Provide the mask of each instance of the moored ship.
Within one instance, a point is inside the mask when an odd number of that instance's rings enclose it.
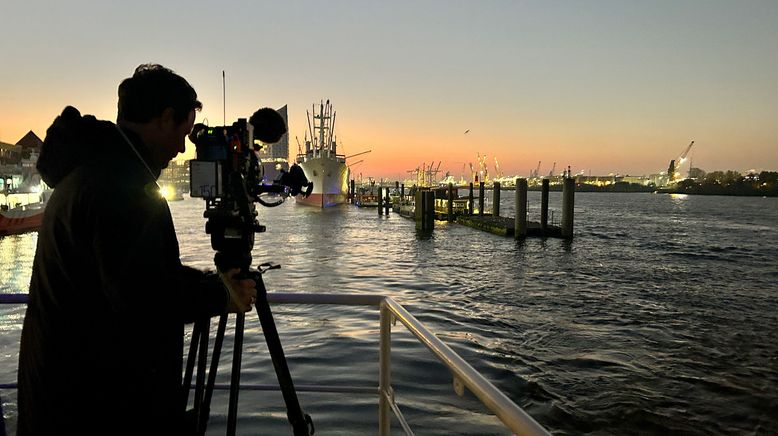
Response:
[[[47,190],[40,194],[40,201],[22,205],[7,209],[5,208],[0,209],[0,236],[18,234],[31,231],[35,231],[39,229],[42,223],[43,215],[48,198],[51,192]]]
[[[314,104],[313,112],[307,112],[309,129],[306,133],[305,148],[305,153],[300,152],[297,156],[296,161],[303,170],[307,179],[313,183],[313,190],[310,196],[306,198],[299,196],[295,197],[297,203],[315,206],[324,208],[348,202],[348,189],[349,169],[345,162],[347,157],[337,154],[337,144],[334,132],[335,113],[328,99],[326,103],[320,103],[318,113]]]

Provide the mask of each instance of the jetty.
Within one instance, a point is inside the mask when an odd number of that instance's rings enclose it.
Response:
[[[500,202],[501,188],[499,182],[494,182],[492,190],[492,206],[490,211],[485,206],[485,182],[480,182],[478,186],[478,197],[475,196],[473,183],[469,183],[469,194],[465,197],[459,197],[457,188],[451,183],[446,187],[411,187],[406,194],[405,186],[395,182],[394,191],[387,187],[377,187],[377,206],[379,215],[388,214],[390,209],[395,213],[415,221],[418,230],[433,230],[436,221],[456,222],[456,223],[502,236],[512,236],[517,239],[529,237],[548,237],[572,239],[573,235],[575,179],[566,176],[562,185],[562,217],[560,226],[549,223],[549,179],[543,179],[541,189],[541,208],[540,221],[536,222],[527,220],[528,200],[528,184],[527,179],[517,177],[515,187],[515,208],[513,217],[500,216]],[[350,196],[356,204],[357,193],[352,180]]]

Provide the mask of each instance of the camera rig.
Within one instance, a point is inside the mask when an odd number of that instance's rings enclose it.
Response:
[[[253,247],[254,234],[265,231],[265,227],[256,221],[256,202],[267,207],[277,206],[290,196],[300,195],[309,196],[313,187],[299,166],[295,164],[288,171],[283,171],[277,180],[269,181],[265,180],[262,166],[257,154],[263,143],[276,143],[286,131],[285,122],[277,111],[264,107],[253,114],[249,121],[241,118],[230,126],[208,127],[201,124],[195,125],[189,139],[196,145],[197,159],[190,161],[190,177],[191,197],[202,197],[206,202],[205,218],[207,218],[206,232],[211,235],[211,243],[214,251],[227,253],[250,252]]]
[[[255,235],[267,229],[257,221],[256,203],[269,207],[279,206],[288,196],[300,195],[309,196],[313,187],[297,164],[282,172],[278,180],[266,181],[257,153],[264,144],[277,142],[287,130],[286,123],[279,113],[269,108],[261,108],[248,120],[240,118],[230,126],[209,127],[202,124],[196,124],[189,137],[196,147],[197,159],[190,161],[190,191],[192,197],[202,197],[205,201],[206,233],[210,235],[212,248],[216,251],[215,264],[221,273],[238,267],[241,271],[240,277],[253,279],[256,283],[257,295],[256,308],[287,409],[287,415],[295,435],[313,435],[313,424],[309,415],[302,413],[269,305],[262,275],[266,270],[280,267],[270,264],[263,264],[256,270],[251,270],[251,252],[254,246]],[[227,321],[227,314],[220,317],[211,359],[211,367],[206,386],[205,378],[210,320],[201,320],[195,323],[184,382],[187,403],[197,349],[199,345],[198,370],[194,402],[194,425],[196,434],[205,434],[218,362]],[[227,435],[235,435],[245,314],[239,313],[236,320],[227,428]]]

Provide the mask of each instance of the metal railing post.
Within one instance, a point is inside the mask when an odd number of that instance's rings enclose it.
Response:
[[[391,397],[391,326],[392,314],[384,300],[380,305],[380,335],[379,368],[379,434],[382,436],[388,436],[390,433],[390,427],[391,423],[390,416],[391,411],[389,402]]]

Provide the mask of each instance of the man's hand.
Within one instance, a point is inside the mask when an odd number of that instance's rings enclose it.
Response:
[[[230,298],[226,308],[228,313],[243,313],[252,310],[252,306],[256,301],[257,292],[256,289],[256,282],[252,279],[237,279],[236,276],[240,273],[240,269],[232,269],[225,272],[219,272],[219,275],[228,291]]]

